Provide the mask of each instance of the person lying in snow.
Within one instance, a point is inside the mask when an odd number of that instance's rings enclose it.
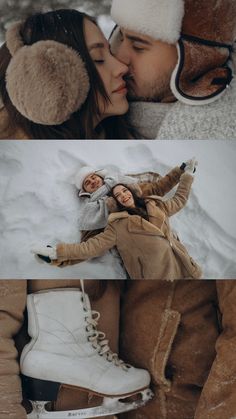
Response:
[[[136,194],[134,187],[121,184],[114,185],[110,193],[116,201],[118,207],[115,212],[109,215],[108,224],[104,232],[89,239],[86,243],[76,244],[58,244],[56,248],[42,248],[34,249],[35,253],[48,257],[52,260],[56,260],[58,264],[62,263],[68,260],[75,260],[79,262],[102,255],[111,248],[116,247],[131,279],[169,279],[167,280],[201,278],[201,269],[188,254],[185,248],[175,236],[171,230],[169,224],[168,217],[176,213],[186,204],[190,191],[197,160],[193,159],[185,167],[184,172],[181,176],[178,188],[173,198],[163,201],[159,196],[147,194],[142,198],[139,190]]]
[[[191,161],[189,159],[186,163],[182,163],[181,167],[176,167],[162,178],[158,173],[150,172],[143,173],[130,176],[124,176],[116,174],[109,174],[106,169],[98,170],[90,166],[85,166],[78,170],[75,176],[74,183],[78,190],[79,206],[79,227],[81,235],[81,242],[102,232],[107,225],[109,213],[114,209],[114,199],[108,195],[114,185],[120,182],[128,183],[136,181],[144,194],[145,195],[156,195],[163,196],[171,190],[178,183],[185,166]],[[120,270],[120,258],[116,250],[113,247],[112,251],[113,255],[119,262],[119,272]],[[78,263],[71,260],[60,264],[61,267]],[[42,257],[44,261],[49,262],[48,258]]]

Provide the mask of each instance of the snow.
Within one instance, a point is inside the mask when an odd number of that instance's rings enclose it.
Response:
[[[43,263],[38,263],[30,252],[31,247],[36,244],[49,244],[54,245],[60,241],[69,242],[79,241],[78,220],[79,203],[73,183],[73,177],[77,170],[84,164],[130,174],[145,171],[157,171],[164,176],[171,168],[194,156],[198,158],[199,164],[189,201],[183,210],[171,218],[171,223],[192,256],[203,268],[205,278],[236,278],[236,228],[235,217],[236,191],[235,186],[236,180],[235,165],[236,141],[151,141],[147,140],[111,141],[35,141],[0,141],[0,279],[20,278],[35,279],[64,278],[105,279],[124,278],[125,274],[118,259],[108,253],[101,258],[60,269]]]

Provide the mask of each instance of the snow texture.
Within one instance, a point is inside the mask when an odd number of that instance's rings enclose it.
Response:
[[[64,268],[53,267],[43,263],[38,263],[30,252],[31,247],[36,244],[55,244],[61,241],[68,242],[78,242],[80,238],[78,227],[78,215],[79,203],[73,181],[74,175],[81,166],[89,165],[127,174],[149,171],[157,171],[163,176],[173,167],[194,156],[198,158],[199,164],[189,201],[183,210],[171,218],[171,225],[177,232],[191,255],[203,268],[205,278],[236,278],[236,225],[235,220],[236,192],[235,185],[236,181],[235,164],[236,141],[150,141],[146,140],[114,141],[48,141],[0,141],[0,279],[23,278],[30,279],[69,278],[120,279],[125,277],[125,273],[118,258],[109,252],[101,258]]]

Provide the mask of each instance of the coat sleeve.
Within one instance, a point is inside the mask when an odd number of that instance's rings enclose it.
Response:
[[[139,183],[139,185],[142,191],[143,196],[154,195],[164,196],[166,194],[175,186],[177,185],[183,172],[179,167],[176,167],[173,169],[166,175],[159,180],[155,182],[151,182]]]
[[[193,176],[187,173],[183,173],[181,177],[180,176],[180,181],[174,197],[165,201],[160,201],[160,205],[166,213],[168,216],[172,216],[183,208],[187,202],[190,193],[191,187],[193,180]]]
[[[19,363],[17,359],[18,355],[14,342],[13,337],[17,334],[23,323],[23,314],[26,303],[26,281],[22,280],[1,280],[0,283],[0,419],[4,419],[8,418],[15,419],[26,419],[26,411],[21,405],[22,398],[21,383],[19,375]]]
[[[234,418],[236,413],[236,326],[236,280],[222,280],[217,282],[217,290],[220,310],[222,315],[222,330],[216,342],[216,356],[211,368],[209,375],[202,391],[195,415],[195,419],[225,419]]]
[[[86,242],[73,244],[59,243],[57,246],[57,261],[62,262],[66,260],[77,260],[81,262],[91,258],[100,256],[110,249],[116,245],[116,231],[110,223],[103,233],[101,233],[92,238],[88,239]]]

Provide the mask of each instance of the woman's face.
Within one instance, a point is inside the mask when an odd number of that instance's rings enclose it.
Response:
[[[103,97],[98,97],[99,109],[101,116],[100,120],[113,115],[121,115],[127,112],[128,108],[128,102],[126,98],[127,91],[126,84],[123,77],[128,71],[128,67],[116,59],[111,53],[109,44],[99,28],[94,23],[87,19],[84,19],[84,33],[87,47],[91,57],[102,80],[107,94],[111,102],[105,102]]]
[[[135,203],[131,191],[124,186],[122,185],[117,185],[113,190],[113,195],[118,202],[123,206],[129,208],[133,208],[135,207]]]

